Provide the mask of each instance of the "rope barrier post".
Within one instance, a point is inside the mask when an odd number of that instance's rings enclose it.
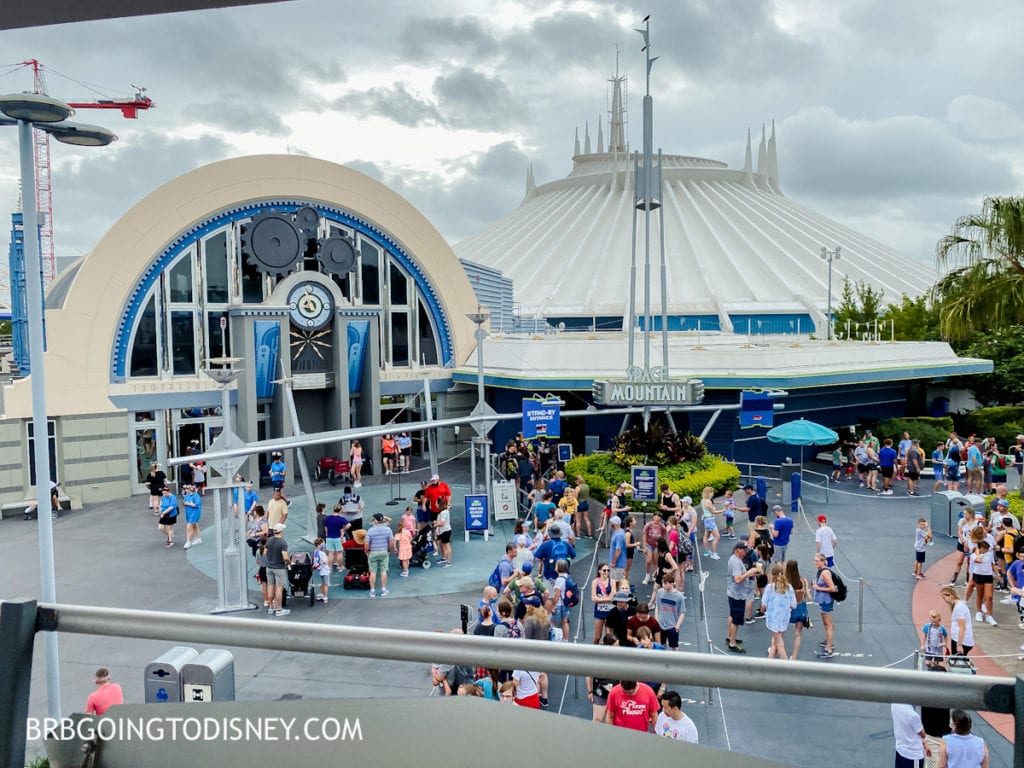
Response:
[[[858,604],[858,632],[863,633],[863,621],[864,599],[864,581],[863,577],[858,577],[858,584],[859,593]]]

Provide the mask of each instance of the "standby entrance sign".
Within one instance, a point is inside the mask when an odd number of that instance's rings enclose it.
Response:
[[[557,399],[543,399],[523,398],[522,403],[522,432],[525,439],[532,439],[541,437],[556,438],[560,436],[560,413],[561,401]]]

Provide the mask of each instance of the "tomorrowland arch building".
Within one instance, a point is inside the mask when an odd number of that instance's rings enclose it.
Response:
[[[475,329],[467,317],[483,303],[493,314],[484,352],[487,401],[499,411],[519,411],[524,395],[555,393],[574,409],[590,406],[594,381],[621,376],[626,367],[633,180],[620,107],[612,108],[607,146],[600,128],[593,151],[588,133],[576,148],[569,177],[538,186],[529,175],[524,203],[485,231],[452,248],[413,206],[383,185],[349,168],[302,156],[257,156],[223,161],[194,170],[157,189],[125,214],[88,254],[58,276],[47,292],[47,398],[51,411],[51,452],[57,475],[75,501],[95,501],[145,492],[142,481],[152,462],[183,453],[196,440],[204,449],[221,429],[221,388],[203,372],[222,356],[241,358],[242,373],[230,389],[234,431],[247,441],[292,434],[281,380],[290,381],[302,430],[309,432],[423,419],[426,384],[436,418],[465,415],[476,405]],[[990,370],[990,362],[958,358],[944,343],[889,343],[881,339],[822,342],[825,326],[827,272],[819,256],[821,246],[843,249],[835,274],[872,283],[892,298],[923,293],[931,282],[924,267],[789,200],[780,192],[774,132],[761,143],[755,170],[749,140],[746,166],[735,171],[716,161],[670,154],[663,157],[664,201],[655,221],[665,229],[669,368],[674,377],[703,380],[707,403],[735,404],[743,388],[787,389],[785,419],[808,415],[830,424],[852,424],[864,416],[896,415],[927,398],[922,381]],[[0,421],[0,504],[24,499],[33,485],[29,378],[20,378],[3,389],[4,420]],[[597,414],[563,423],[563,439],[579,450],[606,443],[622,421]],[[708,437],[713,449],[737,458],[769,458],[763,441],[734,443],[740,431],[732,417],[719,419]],[[700,432],[708,414],[679,415],[675,424]],[[438,443],[442,456],[461,450],[450,431]],[[517,427],[504,422],[493,434],[498,448]],[[347,453],[347,444],[317,448],[318,455]],[[660,329],[660,304],[651,327]],[[243,472],[256,475],[256,459]]]

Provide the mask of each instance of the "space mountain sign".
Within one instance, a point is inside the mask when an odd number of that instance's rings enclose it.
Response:
[[[592,391],[595,404],[609,406],[656,405],[667,406],[679,406],[700,404],[704,397],[704,385],[700,379],[669,379],[668,367],[658,366],[647,368],[632,366],[626,369],[626,378],[594,382]]]

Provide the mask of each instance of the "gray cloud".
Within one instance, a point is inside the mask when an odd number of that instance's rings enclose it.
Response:
[[[452,72],[438,77],[433,84],[433,92],[437,99],[437,109],[442,114],[447,125],[457,128],[468,127],[487,129],[505,129],[524,121],[524,103],[513,96],[507,84],[500,78],[492,77],[468,67],[461,67]]]
[[[400,33],[399,43],[403,58],[415,61],[433,61],[439,58],[470,55],[478,60],[496,54],[497,40],[483,25],[480,20],[472,18],[455,18],[451,17],[433,18],[418,15],[407,20]]]
[[[280,137],[287,136],[290,131],[278,114],[261,108],[251,102],[242,101],[241,97],[229,100],[187,105],[182,114],[187,118],[192,118],[205,125],[236,133],[252,133]]]
[[[334,109],[361,117],[384,117],[406,127],[444,124],[443,117],[435,105],[412,94],[404,83],[397,82],[390,87],[351,92],[333,101],[331,105]]]

